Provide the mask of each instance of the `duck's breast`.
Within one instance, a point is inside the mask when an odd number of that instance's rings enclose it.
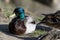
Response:
[[[9,31],[14,34],[24,34],[26,30],[26,28],[24,24],[24,21],[16,20],[17,21],[12,20],[14,21],[10,23],[9,26]]]
[[[24,24],[24,21],[17,20],[19,21],[16,22],[15,29],[16,27],[16,32],[19,34],[24,34],[26,30],[26,28]]]

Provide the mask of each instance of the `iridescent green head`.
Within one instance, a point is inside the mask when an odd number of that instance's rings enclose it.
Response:
[[[21,8],[15,8],[14,12],[16,16],[20,18],[20,20],[24,20],[25,18],[25,14],[24,9],[20,7]]]

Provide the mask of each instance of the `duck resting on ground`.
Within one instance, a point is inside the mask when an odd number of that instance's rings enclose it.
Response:
[[[34,32],[36,28],[36,24],[32,17],[28,16],[25,16],[25,14],[24,9],[20,7],[21,8],[15,8],[14,12],[16,16],[16,17],[12,19],[12,20],[9,24],[9,31],[14,34],[20,35],[21,34],[26,34]]]

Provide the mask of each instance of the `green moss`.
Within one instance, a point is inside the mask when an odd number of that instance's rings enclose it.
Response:
[[[40,21],[44,18],[42,17],[33,18],[37,21]]]
[[[10,12],[6,12],[5,15],[6,18],[10,18],[8,17],[12,15],[12,13]]]
[[[35,30],[34,33],[33,32],[31,36],[37,36],[42,35],[48,33],[45,31],[39,30]]]

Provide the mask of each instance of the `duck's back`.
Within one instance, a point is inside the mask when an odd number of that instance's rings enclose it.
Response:
[[[9,29],[11,33],[16,34],[24,34],[26,30],[26,28],[24,24],[24,21],[22,21],[18,18],[16,17],[13,19],[12,20],[9,24]]]

